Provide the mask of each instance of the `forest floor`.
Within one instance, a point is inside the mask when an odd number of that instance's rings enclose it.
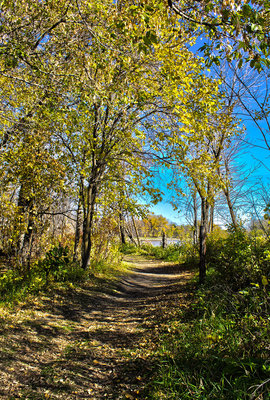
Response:
[[[19,399],[31,400],[60,399],[70,400],[85,399],[99,400],[104,399],[147,399],[147,383],[153,378],[155,370],[155,349],[157,345],[160,327],[164,326],[168,318],[180,307],[187,307],[190,297],[188,284],[193,274],[190,270],[168,263],[133,255],[125,257],[125,261],[131,264],[131,271],[112,284],[94,288],[89,283],[66,291],[54,290],[21,304],[14,309],[1,309],[0,322],[0,399],[10,400]]]

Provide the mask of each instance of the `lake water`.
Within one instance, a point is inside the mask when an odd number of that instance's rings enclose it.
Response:
[[[162,244],[162,238],[155,238],[151,239],[141,239],[141,243],[149,243],[156,247],[161,246]],[[168,238],[167,237],[166,242],[167,245],[172,244],[176,244],[180,243],[179,239],[173,238]]]

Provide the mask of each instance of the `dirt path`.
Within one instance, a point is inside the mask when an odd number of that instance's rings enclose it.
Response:
[[[133,264],[133,271],[118,282],[113,290],[100,292],[88,287],[72,290],[64,297],[60,292],[54,296],[43,296],[42,302],[38,301],[19,310],[11,316],[7,314],[0,318],[0,359],[1,363],[0,378],[0,399],[27,399],[31,400],[56,399],[74,400],[79,399],[145,399],[143,392],[145,381],[152,373],[153,363],[153,350],[155,346],[155,331],[157,322],[166,318],[166,313],[185,303],[187,296],[185,285],[193,273],[167,263],[146,260],[139,256],[132,256],[126,259]]]

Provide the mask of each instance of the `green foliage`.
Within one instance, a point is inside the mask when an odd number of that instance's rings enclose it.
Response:
[[[118,276],[121,274],[125,273],[127,269],[127,265],[124,263],[120,261],[119,255],[118,253],[117,257],[109,259],[101,259],[91,260],[90,271],[92,279],[93,277],[103,280],[113,280]]]
[[[3,301],[19,300],[30,294],[37,293],[45,289],[49,286],[56,282],[61,283],[72,283],[80,281],[86,278],[85,271],[75,263],[71,262],[69,255],[69,251],[67,247],[63,247],[60,245],[53,248],[46,253],[45,258],[34,263],[27,272],[20,268],[16,268],[4,272],[0,278],[0,295]]]
[[[266,295],[262,289],[254,297],[254,290],[247,291],[247,294],[239,293],[233,296],[229,287],[224,287],[219,281],[219,284],[202,290],[195,295],[193,306],[188,311],[179,315],[178,319],[170,322],[163,331],[158,354],[158,374],[150,391],[149,399],[197,399],[202,400],[211,399],[222,400],[267,399],[267,382],[269,378],[269,363],[267,351],[269,336],[269,326],[266,314],[262,309],[261,303],[266,307]]]
[[[85,272],[76,263],[72,262],[69,253],[68,246],[64,247],[60,245],[55,247],[54,247],[49,251],[46,254],[44,259],[37,262],[35,269],[37,273],[41,276],[45,277],[46,283],[50,281],[63,282],[69,281],[73,282],[81,280],[84,278]]]
[[[213,267],[216,271],[219,277],[236,289],[243,287],[253,282],[261,284],[262,275],[269,277],[269,266],[270,244],[268,240],[262,236],[255,236],[249,235],[243,228],[239,228],[231,231],[230,235],[226,238],[215,238],[210,236],[208,240],[207,260],[209,267]]]
[[[38,268],[46,273],[46,278],[50,274],[51,274],[56,277],[56,278],[61,276],[61,272],[63,272],[66,270],[68,265],[70,261],[68,255],[68,248],[60,245],[57,247],[55,247],[46,253],[44,260],[38,262]]]
[[[269,331],[265,325],[257,319],[247,318],[243,320],[244,326],[238,325],[235,319],[228,317],[214,316],[187,324],[183,322],[173,321],[169,327],[170,333],[163,333],[162,344],[159,356],[159,376],[155,383],[155,387],[152,399],[190,399],[242,400],[252,398],[251,394],[262,384],[257,394],[265,394],[261,399],[266,399],[266,388],[263,384],[269,375],[269,365],[265,352]],[[257,338],[254,344],[254,334]]]
[[[120,247],[120,252],[122,252],[124,254],[136,254],[140,251],[138,247],[138,246],[134,245],[136,244],[130,243],[125,243],[127,244],[122,244]]]
[[[225,58],[229,61],[233,60],[237,60],[239,68],[245,63],[249,63],[251,67],[256,69],[260,72],[263,67],[269,67],[269,13],[269,0],[254,0],[250,2],[229,0],[230,1],[216,0],[196,1],[196,7],[190,5],[190,2],[183,0],[170,1],[171,7],[179,16],[189,24],[190,29],[200,32],[204,31],[207,35],[209,39],[208,43],[201,47],[207,60],[209,65],[213,63],[220,64],[220,60]]]
[[[141,250],[145,253],[155,258],[170,261],[178,261],[180,257],[181,253],[181,249],[180,246],[176,245],[177,244],[170,245],[164,248],[160,246],[154,246],[150,244],[147,243],[142,245]]]
[[[147,254],[158,259],[169,261],[184,263],[193,266],[197,265],[198,261],[198,252],[196,247],[191,244],[192,243],[187,242],[182,244],[171,244],[163,248],[160,246],[154,246],[150,244],[146,243],[141,246],[141,251],[143,254]]]
[[[9,294],[13,294],[22,285],[23,277],[19,274],[18,270],[9,270],[4,272],[0,278],[0,293],[1,297],[6,295]]]
[[[60,244],[54,247],[47,252],[44,258],[32,264],[28,270],[19,267],[3,272],[0,278],[0,294],[1,300],[6,301],[20,300],[31,294],[37,294],[41,291],[51,288],[56,284],[61,286],[72,285],[76,282],[80,282],[90,278],[92,281],[94,277],[101,279],[112,279],[121,273],[126,272],[126,265],[121,262],[122,256],[117,245],[111,243],[106,253],[102,252],[101,257],[92,258],[90,268],[86,271],[81,268],[78,263],[72,261],[70,249],[66,246],[64,247]]]

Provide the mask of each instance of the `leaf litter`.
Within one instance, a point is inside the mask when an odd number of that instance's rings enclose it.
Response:
[[[98,400],[105,399],[146,399],[145,387],[154,373],[154,355],[160,329],[179,307],[185,307],[189,296],[186,286],[193,275],[192,271],[170,264],[133,255],[126,257],[126,262],[132,263],[132,271],[122,277],[108,290],[96,289],[89,283],[76,288],[70,288],[67,292],[55,291],[36,298],[31,302],[17,306],[14,310],[1,309],[0,324],[0,399],[6,400],[21,399],[28,400],[63,399],[67,400],[86,399]]]

